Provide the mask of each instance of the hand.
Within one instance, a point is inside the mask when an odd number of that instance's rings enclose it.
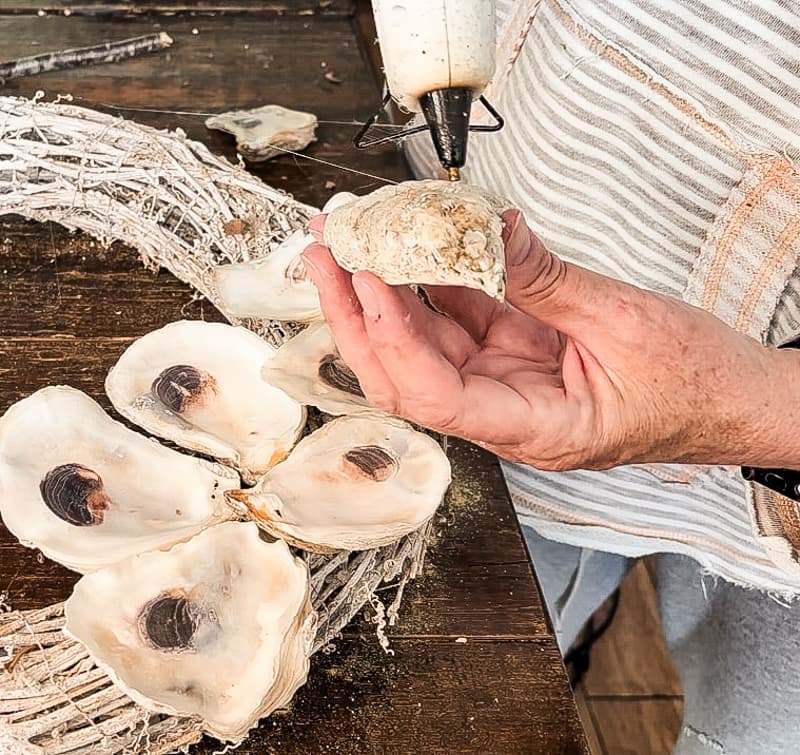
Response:
[[[376,407],[429,428],[478,443],[507,460],[527,463],[540,469],[603,468],[634,462],[753,463],[755,440],[765,432],[751,402],[764,403],[773,353],[705,312],[668,297],[639,289],[565,262],[547,251],[527,227],[519,211],[504,214],[508,280],[507,303],[500,304],[478,291],[448,287],[424,287],[437,313],[428,308],[408,287],[390,287],[366,271],[351,275],[337,266],[326,246],[311,245],[302,256],[319,290],[322,307],[341,354],[359,378],[367,399]],[[312,220],[311,231],[320,239],[324,216]]]

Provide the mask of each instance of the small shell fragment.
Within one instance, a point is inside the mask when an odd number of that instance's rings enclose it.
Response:
[[[255,524],[229,522],[209,529],[166,552],[142,554],[82,578],[65,604],[66,633],[85,645],[95,662],[134,700],[149,711],[185,716],[199,716],[206,733],[223,740],[239,742],[258,719],[287,704],[307,677],[316,616],[311,605],[308,569],[303,561],[293,556],[284,541],[264,542]]]
[[[280,346],[270,360],[265,363],[261,371],[262,377],[267,383],[281,389],[298,402],[307,405],[312,405],[327,413],[335,415],[378,412],[367,402],[356,376],[339,355],[331,332],[327,324],[323,322],[310,326]]]
[[[200,321],[177,321],[147,334],[129,346],[106,377],[106,392],[118,412],[142,428],[185,447],[214,457],[238,469],[247,482],[251,482],[289,453],[305,424],[305,408],[282,391],[264,383],[260,376],[261,366],[274,355],[274,348],[246,328]]]
[[[502,201],[473,186],[457,182],[422,180],[386,186],[330,212],[325,224],[324,240],[339,265],[351,272],[370,271],[389,284],[453,285],[482,290],[502,302],[505,294],[505,255],[502,237],[503,225],[500,215],[505,206]]]
[[[311,551],[363,550],[385,545],[420,527],[433,515],[443,498],[451,479],[450,462],[434,439],[398,419],[359,416],[336,418],[303,439],[284,462],[273,469],[252,489],[227,492],[228,499],[244,504],[255,521],[271,534]]]
[[[289,109],[276,105],[268,105],[253,109],[230,111],[209,118],[204,122],[207,128],[223,131],[235,135],[237,148],[244,158],[252,162],[265,161],[289,151],[300,151],[316,140],[315,133],[317,118],[314,114]]]
[[[166,548],[195,535],[205,528],[234,517],[222,493],[239,485],[238,475],[226,467],[178,453],[146,438],[110,418],[95,401],[76,389],[61,386],[44,388],[13,405],[0,420],[0,512],[8,529],[26,546],[38,548],[48,557],[82,573],[102,568],[140,552]]]

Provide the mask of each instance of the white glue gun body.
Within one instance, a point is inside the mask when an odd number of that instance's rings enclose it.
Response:
[[[454,178],[458,178],[458,169],[464,165],[472,100],[480,97],[495,72],[495,13],[494,0],[371,0],[388,87],[392,97],[406,112],[422,112],[430,129],[439,160]],[[496,126],[474,126],[472,130],[499,130],[503,120],[490,108],[498,122]]]

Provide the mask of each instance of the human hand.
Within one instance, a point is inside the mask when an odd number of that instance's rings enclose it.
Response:
[[[500,304],[480,292],[452,287],[424,287],[437,312],[432,311],[407,287],[390,287],[366,271],[351,275],[337,266],[328,249],[317,242],[303,253],[309,274],[319,288],[322,307],[342,357],[357,375],[367,399],[378,408],[435,430],[476,442],[505,459],[549,470],[580,468],[600,469],[634,462],[760,463],[766,451],[757,449],[765,431],[758,410],[774,368],[771,352],[706,312],[665,296],[648,292],[570,264],[549,253],[527,227],[519,211],[504,214],[508,282],[506,303]],[[325,217],[312,220],[311,231],[320,239]]]

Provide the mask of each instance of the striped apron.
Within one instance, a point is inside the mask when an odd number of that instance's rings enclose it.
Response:
[[[677,297],[708,310],[733,327],[771,346],[800,335],[800,179],[793,163],[800,155],[800,4],[782,0],[498,0],[498,67],[487,94],[507,121],[500,134],[472,135],[465,178],[507,198],[522,210],[530,226],[553,252],[572,262],[638,286]],[[736,583],[789,595],[800,592],[800,516],[794,502],[743,481],[735,468],[715,466],[647,465],[621,467],[605,472],[542,473],[522,465],[503,464],[518,517],[545,537],[575,545],[633,556],[656,552],[683,553],[696,558],[708,571]],[[410,163],[420,177],[438,174],[428,137],[410,139],[405,146]],[[488,118],[476,104],[474,121]]]

